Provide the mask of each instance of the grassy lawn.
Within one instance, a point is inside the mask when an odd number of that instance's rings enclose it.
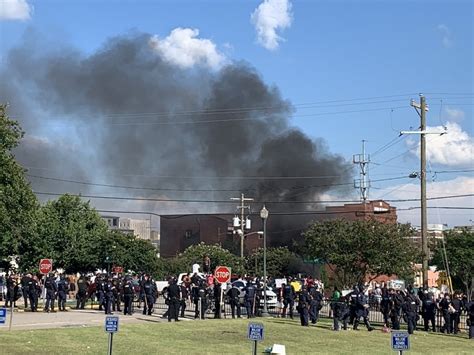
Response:
[[[157,323],[124,325],[120,327],[120,332],[114,336],[114,354],[251,354],[251,343],[246,338],[247,320],[241,320],[222,320],[184,321],[177,323]],[[313,353],[326,354],[397,354],[390,349],[390,336],[378,329],[370,333],[365,330],[333,332],[328,321],[323,322],[316,327],[302,328],[297,322],[284,319],[270,319],[263,321],[265,328],[265,340],[259,344],[258,351],[263,352],[264,348],[275,343],[284,344],[288,354],[308,354]],[[107,354],[107,335],[102,327],[85,327],[42,330],[18,330],[10,332],[0,331],[0,353],[7,354]],[[461,337],[447,336],[440,334],[428,334],[418,331],[411,339],[411,350],[408,354],[472,354],[474,342],[468,339],[465,334]]]

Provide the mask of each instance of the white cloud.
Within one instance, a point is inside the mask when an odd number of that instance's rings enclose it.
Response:
[[[467,132],[463,131],[460,125],[454,122],[448,122],[446,125],[447,133],[441,136],[439,135],[430,134],[426,136],[426,156],[428,161],[433,164],[440,164],[448,166],[474,166],[474,138],[470,136]],[[435,127],[427,127],[427,131],[432,131],[439,132],[444,131],[444,126],[437,126]],[[412,153],[419,155],[420,143],[418,142],[412,151]],[[413,142],[412,140],[406,142],[409,144]]]
[[[211,40],[198,38],[199,34],[199,29],[181,28],[174,28],[166,38],[161,39],[156,35],[151,38],[150,43],[153,49],[165,60],[173,64],[183,68],[190,68],[196,65],[200,65],[209,67],[213,69],[218,69],[224,64],[226,60],[225,56],[218,51],[215,44]]]
[[[0,20],[26,20],[31,18],[32,8],[27,2],[26,0],[0,0]]]
[[[442,43],[445,48],[448,48],[452,46],[452,41],[451,30],[444,24],[440,24],[437,26],[437,30],[441,33],[442,37]]]
[[[466,176],[460,176],[450,180],[429,182],[428,181],[427,186],[428,223],[439,224],[447,223],[450,226],[470,224],[469,219],[472,219],[472,210],[452,209],[439,209],[436,207],[455,207],[474,208],[474,199],[472,196],[457,198],[434,200],[430,200],[430,198],[452,195],[465,195],[474,193],[474,177]],[[416,182],[388,187],[385,191],[380,194],[385,199],[420,199],[420,186],[417,179]],[[412,201],[410,202],[396,202],[390,203],[400,209],[397,213],[399,222],[409,222],[416,226],[420,225],[420,209],[415,207],[420,207],[420,201]],[[376,199],[375,193],[372,197],[372,199]],[[402,210],[408,208],[414,208],[410,210]]]
[[[254,25],[257,32],[257,39],[260,44],[267,49],[274,50],[278,48],[279,43],[284,39],[277,34],[277,31],[280,31],[291,26],[292,20],[292,15],[291,11],[292,5],[289,0],[264,0],[254,11],[251,16],[251,21]]]
[[[463,120],[465,115],[464,111],[454,108],[446,107],[444,110],[447,117],[447,121],[454,122],[459,122]]]

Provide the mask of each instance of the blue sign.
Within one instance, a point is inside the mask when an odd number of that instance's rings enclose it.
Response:
[[[118,332],[119,324],[119,317],[117,316],[107,316],[105,320],[105,331],[109,333],[114,333]]]
[[[0,308],[0,325],[5,324],[6,320],[7,313],[7,309],[5,308]]]
[[[409,336],[408,332],[404,331],[392,331],[391,334],[391,338],[392,350],[401,351],[405,350],[409,350]]]
[[[249,323],[248,326],[248,339],[254,341],[262,341],[264,338],[264,325],[261,323]]]

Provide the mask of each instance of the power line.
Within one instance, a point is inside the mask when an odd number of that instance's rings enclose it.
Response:
[[[84,198],[103,199],[122,200],[141,201],[164,202],[202,203],[221,203],[232,204],[236,202],[226,200],[207,200],[177,199],[151,198],[128,197],[120,196],[85,195],[70,193],[68,194]],[[327,200],[305,201],[273,201],[254,201],[253,203],[282,204],[312,204],[335,203],[358,203],[361,201],[355,200]],[[463,194],[461,195],[450,195],[427,198],[427,200],[435,200],[456,198],[469,197],[474,196],[474,194]],[[420,201],[420,199],[392,199],[384,201],[388,202],[409,202]],[[60,193],[44,192],[33,191],[36,195],[59,196],[65,195]]]

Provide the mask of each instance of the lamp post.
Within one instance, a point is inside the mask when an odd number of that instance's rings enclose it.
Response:
[[[269,315],[267,307],[267,285],[266,258],[266,223],[269,213],[265,206],[266,205],[264,205],[260,212],[260,217],[262,218],[263,222],[263,228],[264,250],[263,270],[264,286],[264,308],[263,310],[262,317],[268,317]]]

